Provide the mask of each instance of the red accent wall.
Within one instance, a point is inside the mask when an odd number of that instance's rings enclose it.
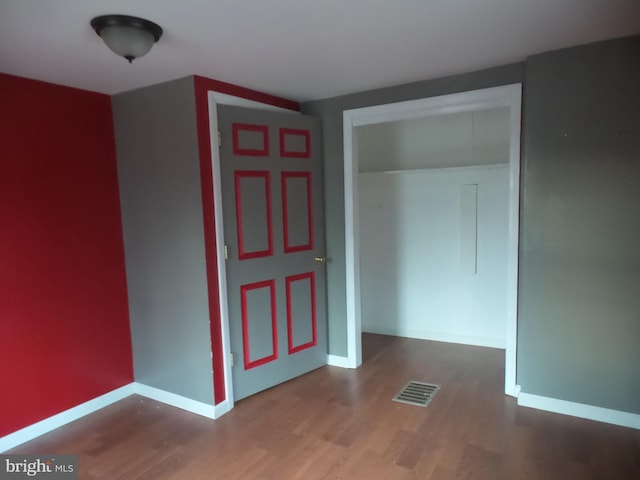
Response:
[[[133,372],[122,233],[110,97],[106,95],[0,74],[0,385],[0,437],[132,382]]]
[[[215,405],[219,404],[226,399],[225,383],[222,350],[222,339],[217,271],[216,243],[215,234],[213,185],[211,149],[210,145],[208,91],[214,91],[296,111],[300,110],[299,103],[289,100],[235,85],[199,76],[194,76],[194,85],[196,106],[198,145],[200,157],[201,184],[206,255],[208,288],[212,347],[213,351],[214,391]]]

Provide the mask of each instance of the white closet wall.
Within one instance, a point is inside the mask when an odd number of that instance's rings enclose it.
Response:
[[[508,120],[506,108],[361,127],[358,136],[360,172],[358,178],[359,185],[362,318],[363,331],[435,340],[504,348],[506,343],[508,204]]]

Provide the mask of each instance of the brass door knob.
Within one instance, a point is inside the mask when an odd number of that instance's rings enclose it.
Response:
[[[325,256],[316,256],[315,259],[316,262],[319,263],[326,263],[327,259]]]

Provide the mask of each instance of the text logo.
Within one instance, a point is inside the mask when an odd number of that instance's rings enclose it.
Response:
[[[0,455],[0,480],[46,479],[47,480],[78,480],[78,466],[77,455],[13,455]]]

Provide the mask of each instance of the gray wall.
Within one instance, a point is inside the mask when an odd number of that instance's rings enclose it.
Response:
[[[524,156],[522,190],[518,356],[518,381],[524,392],[640,414],[640,36],[532,56],[527,60],[524,108]]]
[[[526,62],[483,71],[307,103],[302,106],[305,113],[321,116],[324,130],[326,223],[327,227],[329,340],[330,354],[347,354],[346,337],[342,116],[343,110],[514,83],[524,82],[523,154],[521,216],[517,381],[527,393],[640,414],[640,234],[640,35],[532,56]]]
[[[213,405],[213,382],[202,210],[193,77],[178,80],[112,96],[123,225],[135,378],[137,382]]]
[[[524,65],[520,63],[464,74],[354,94],[308,103],[302,105],[303,113],[318,115],[322,119],[324,160],[326,235],[326,245],[328,261],[327,270],[329,353],[341,356],[347,356],[345,281],[344,195],[342,115],[344,110],[382,104],[416,99],[522,82],[524,78]]]

